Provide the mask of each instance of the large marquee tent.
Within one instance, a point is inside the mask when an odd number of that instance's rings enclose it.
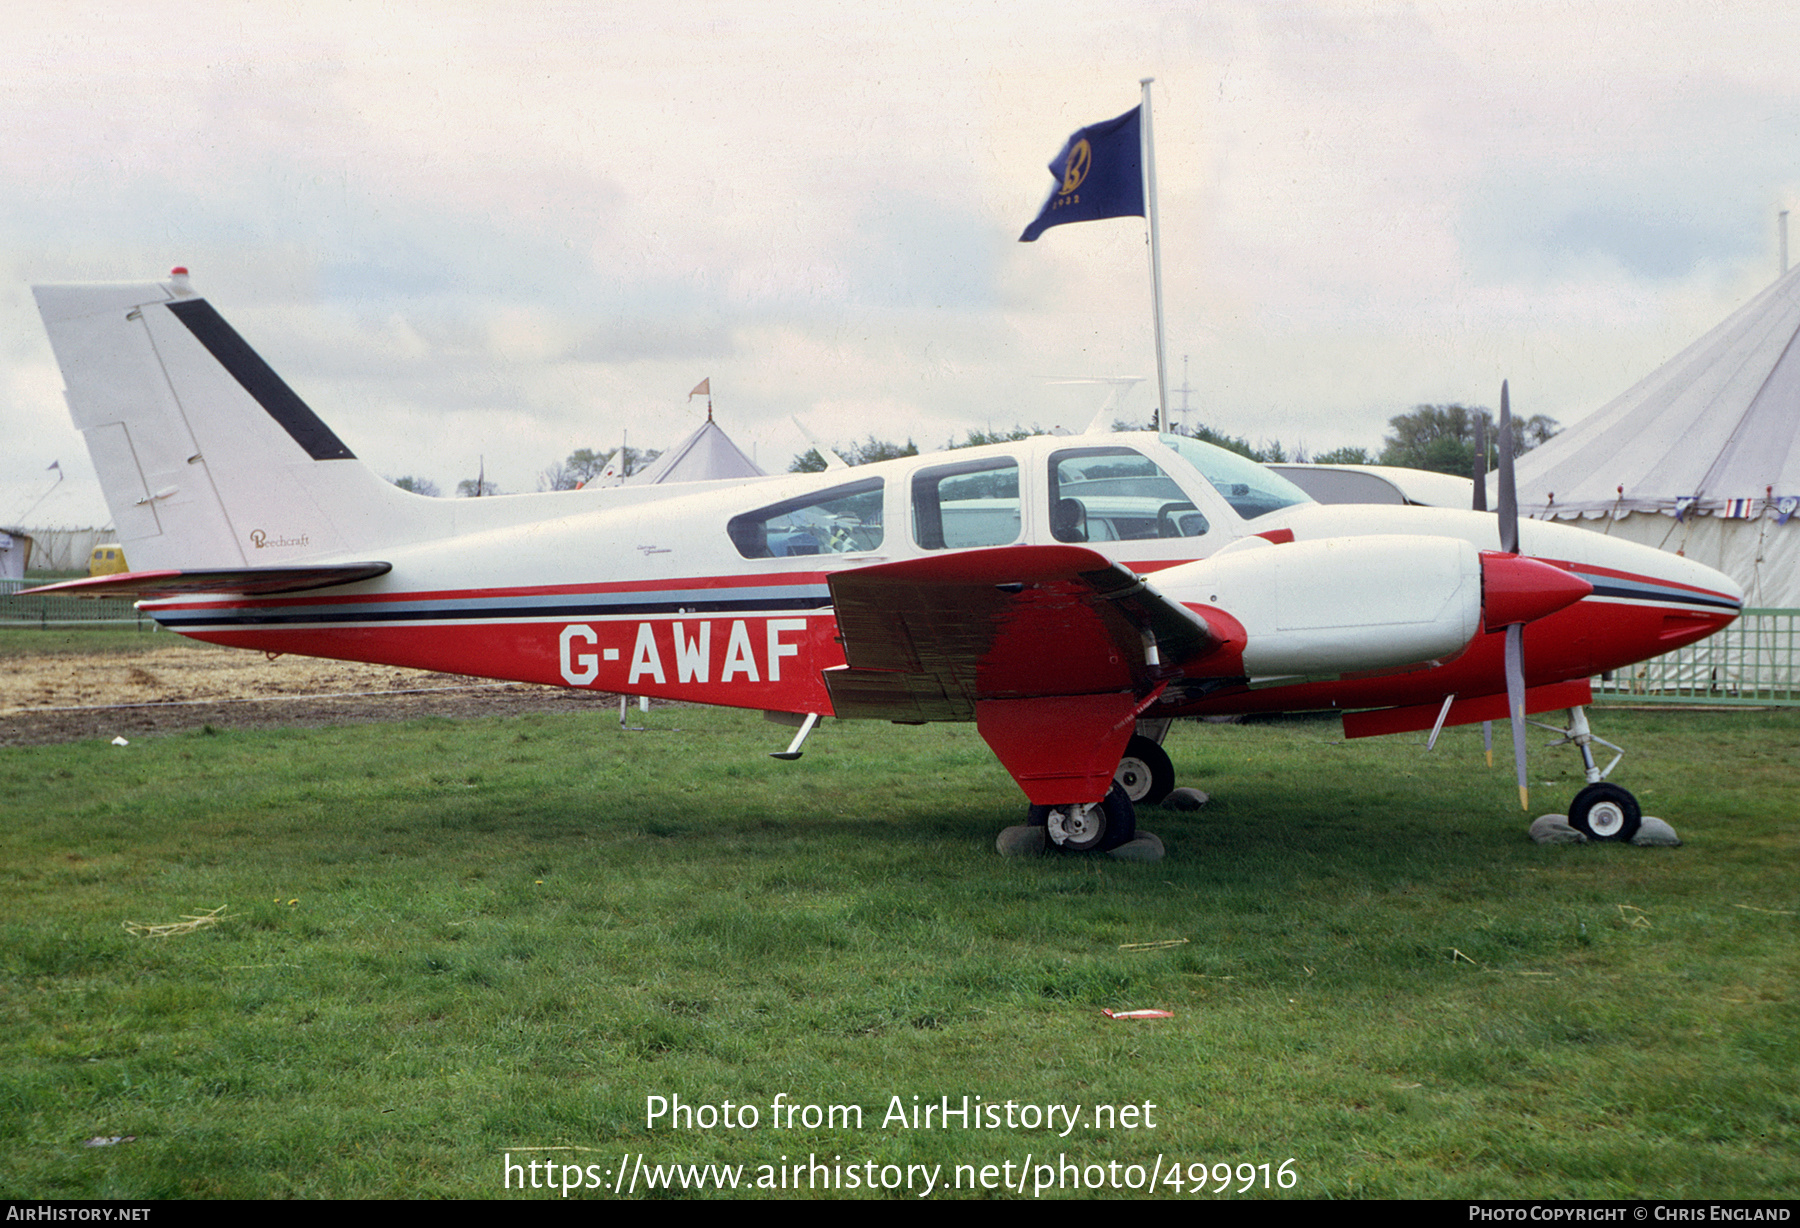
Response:
[[[1684,555],[1723,571],[1743,585],[1749,607],[1800,608],[1800,446],[1800,267],[1787,273],[1740,310],[1609,404],[1519,459],[1517,472],[1520,512],[1541,519],[1558,519]]]

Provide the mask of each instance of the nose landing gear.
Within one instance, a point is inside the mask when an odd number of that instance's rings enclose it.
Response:
[[[1641,815],[1639,805],[1631,793],[1617,786],[1605,783],[1596,783],[1588,786],[1578,793],[1570,805],[1569,824],[1593,840],[1629,841],[1641,827]]]
[[[1593,735],[1589,727],[1584,706],[1568,708],[1569,722],[1566,728],[1531,722],[1564,735],[1551,746],[1574,745],[1581,757],[1586,785],[1572,801],[1568,815],[1569,824],[1592,840],[1609,841],[1629,841],[1640,831],[1641,809],[1635,797],[1625,789],[1603,781],[1623,758],[1623,750],[1615,744]],[[1598,767],[1591,748],[1596,742],[1617,752],[1603,770]]]

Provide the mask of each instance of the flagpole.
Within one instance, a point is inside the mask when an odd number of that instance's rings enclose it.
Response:
[[[1164,317],[1153,137],[1152,128],[1151,85],[1155,78],[1142,78],[1140,83],[1142,87],[1141,158],[1143,169],[1145,202],[1149,234],[1149,249],[1152,283],[1155,345],[1158,387],[1157,428],[1160,434],[1168,431],[1168,400],[1164,332]]]

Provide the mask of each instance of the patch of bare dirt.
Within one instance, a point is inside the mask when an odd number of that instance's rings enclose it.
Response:
[[[99,655],[25,655],[0,658],[0,745],[43,744],[122,735],[130,737],[202,728],[243,728],[371,722],[437,715],[460,718],[542,711],[604,711],[617,697],[584,691],[484,680],[394,667],[289,656],[270,659],[259,653],[165,640],[145,649]]]

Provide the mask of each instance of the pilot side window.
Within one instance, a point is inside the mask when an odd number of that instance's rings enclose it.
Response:
[[[1066,543],[1149,540],[1200,536],[1209,531],[1209,524],[1180,486],[1149,458],[1129,447],[1106,446],[1056,451],[1049,459],[1049,509],[1052,537]]]
[[[883,539],[883,478],[871,478],[785,501],[736,516],[728,522],[727,531],[735,547],[746,559],[860,552],[879,548]]]
[[[1021,524],[1018,462],[1010,457],[994,457],[932,467],[915,473],[912,483],[914,541],[925,550],[1007,545],[1018,540]]]

